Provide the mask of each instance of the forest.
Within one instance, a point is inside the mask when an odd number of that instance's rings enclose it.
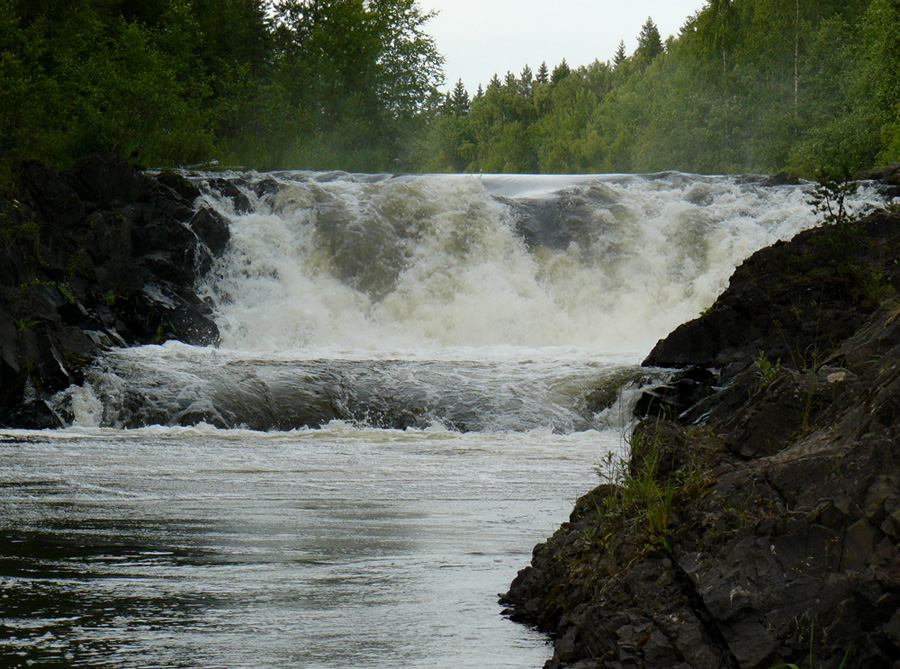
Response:
[[[560,173],[649,172],[670,169],[701,173],[772,173],[786,169],[805,176],[849,171],[900,160],[900,6],[898,0],[711,0],[665,41],[649,17],[629,54],[625,43],[586,66],[523,64],[520,73],[486,74],[487,84],[471,94],[460,81],[444,93],[443,57],[427,26],[432,14],[410,0],[0,0],[0,181],[23,159],[41,159],[61,169],[93,151],[113,151],[146,168],[211,164],[248,168],[367,171]]]

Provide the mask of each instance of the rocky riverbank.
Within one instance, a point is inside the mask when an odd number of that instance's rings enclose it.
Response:
[[[200,191],[187,180],[171,172],[145,175],[113,155],[94,155],[60,175],[38,161],[23,162],[14,183],[0,200],[0,425],[33,428],[59,427],[61,418],[45,402],[54,393],[82,380],[82,366],[105,348],[163,342],[172,339],[201,344],[216,342],[219,336],[209,308],[196,294],[193,286],[229,242],[227,222],[210,209],[194,207]]]
[[[766,668],[784,662],[820,667],[900,667],[900,298],[900,214],[877,210],[860,221],[818,228],[756,253],[736,270],[726,291],[705,315],[680,327],[656,346],[644,364],[675,369],[670,384],[640,402],[644,417],[633,432],[631,462],[608,466],[620,484],[599,486],[579,500],[569,520],[548,541],[535,548],[531,566],[521,571],[502,601],[512,619],[534,625],[554,636],[554,655],[547,667],[731,667]],[[899,175],[895,167],[878,174],[889,193]]]

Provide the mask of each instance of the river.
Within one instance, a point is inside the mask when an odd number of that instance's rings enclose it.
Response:
[[[540,667],[551,653],[544,636],[502,618],[497,600],[538,543],[552,533],[611,460],[625,456],[630,400],[655,373],[638,365],[657,339],[712,304],[734,267],[755,250],[815,224],[802,187],[764,187],[756,177],[704,177],[675,173],[641,176],[406,176],[305,173],[192,174],[205,202],[228,218],[233,237],[200,290],[215,308],[222,339],[218,348],[175,343],[109,352],[88,370],[86,383],[57,395],[55,407],[71,426],[60,431],[0,431],[0,666],[187,667]]]

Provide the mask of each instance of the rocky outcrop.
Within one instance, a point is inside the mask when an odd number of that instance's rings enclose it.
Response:
[[[900,387],[900,215],[879,211],[856,223],[822,227],[757,253],[736,270],[726,291],[705,315],[677,329],[652,350],[646,365],[679,368],[670,384],[642,402],[646,416],[633,431],[631,460],[612,471],[619,485],[603,485],[580,499],[569,521],[535,550],[531,566],[522,571],[502,599],[509,615],[554,636],[554,656],[547,667],[770,667],[785,662],[818,667],[900,667]]]
[[[216,343],[219,335],[209,308],[193,291],[196,282],[228,244],[228,224],[213,211],[193,206],[199,191],[185,178],[170,172],[154,175],[140,173],[115,155],[91,156],[61,175],[35,160],[23,163],[9,192],[0,201],[0,424],[13,427],[54,428],[61,423],[44,400],[53,393],[81,380],[81,368],[106,347],[163,342],[170,339],[199,344]]]

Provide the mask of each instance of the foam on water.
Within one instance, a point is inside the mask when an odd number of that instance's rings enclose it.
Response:
[[[6,608],[0,654],[34,666],[175,667],[179,666],[290,669],[298,667],[536,667],[551,655],[544,636],[501,617],[496,597],[527,563],[533,547],[567,519],[574,500],[599,481],[596,471],[626,456],[630,408],[647,373],[638,364],[654,341],[713,302],[736,264],[754,250],[814,224],[802,187],[761,188],[758,180],[675,175],[590,177],[408,176],[284,173],[273,175],[193,175],[205,189],[204,201],[229,219],[233,240],[202,289],[215,306],[223,346],[209,349],[176,343],[110,351],[85,373],[86,383],[58,395],[56,408],[76,425],[63,431],[0,431],[0,545],[4,546],[0,583]],[[244,192],[250,212],[215,191],[223,177]]]
[[[495,432],[532,430],[542,426],[560,433],[592,429],[614,399],[616,387],[641,379],[640,360],[658,339],[714,302],[735,266],[757,249],[815,224],[804,187],[763,187],[759,178],[705,177],[684,174],[577,176],[410,176],[280,173],[225,175],[247,200],[240,212],[220,191],[222,175],[196,175],[206,204],[228,218],[232,241],[199,290],[214,306],[223,341],[217,350],[175,344],[111,351],[87,373],[88,382],[59,396],[58,409],[78,425],[128,427],[208,423],[221,427],[286,430],[344,420],[382,427],[443,427]]]
[[[207,201],[232,219],[232,244],[203,289],[216,304],[225,348],[276,351],[325,345],[357,349],[438,348],[448,346],[576,346],[603,352],[647,350],[656,340],[715,301],[736,265],[754,251],[815,224],[804,190],[798,187],[765,188],[752,180],[670,174],[654,177],[419,176],[361,182],[349,177],[322,183],[284,174],[278,190],[256,201],[253,213],[235,216],[220,199],[208,194]],[[534,229],[533,218],[542,226],[536,235],[522,234]],[[550,226],[554,243],[542,243]]]

